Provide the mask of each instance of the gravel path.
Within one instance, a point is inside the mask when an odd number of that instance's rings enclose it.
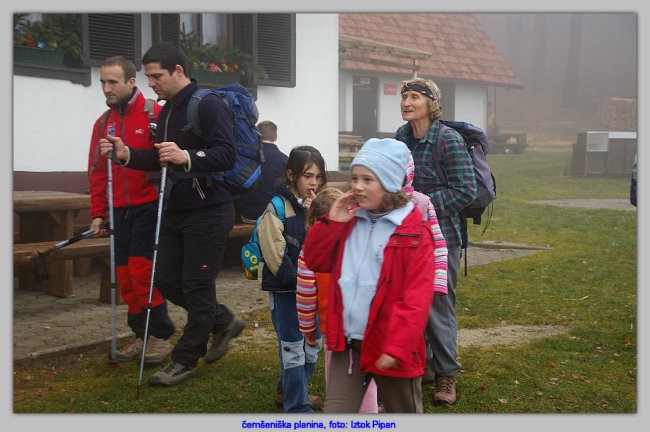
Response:
[[[98,301],[100,276],[97,272],[89,276],[74,278],[75,295],[68,298],[59,298],[39,293],[20,291],[14,288],[13,347],[13,356],[15,360],[38,357],[46,354],[74,350],[111,341],[111,305]],[[259,289],[260,281],[248,281],[240,268],[223,268],[216,285],[218,299],[239,314],[268,307],[268,295]],[[488,329],[459,330],[459,346],[473,345],[514,344],[538,337],[546,337],[562,332],[562,328],[547,326],[501,326]],[[468,266],[477,266],[539,252],[546,249],[528,245],[486,242],[469,246],[467,257]],[[627,211],[637,210],[626,199],[567,200],[535,201],[530,204],[537,204],[584,208],[605,208]],[[118,305],[116,309],[118,339],[132,335],[126,324],[126,305]],[[186,323],[186,314],[184,310],[170,303],[169,313],[179,329]],[[242,338],[249,339],[245,333],[269,330],[250,325],[242,334]],[[256,335],[252,340],[265,338],[270,335]]]
[[[636,207],[631,204],[628,199],[563,199],[561,200],[549,200],[531,201],[528,203],[535,204],[552,205],[562,207],[582,208],[589,209],[603,209],[603,208],[615,210],[631,211],[635,211]]]
[[[74,277],[74,295],[67,298],[59,298],[39,293],[14,290],[13,347],[13,356],[15,360],[37,357],[48,354],[79,349],[111,341],[112,305],[99,301],[100,275],[98,271],[87,277]],[[244,277],[242,269],[230,267],[222,269],[216,285],[218,299],[238,314],[249,312],[256,309],[268,307],[268,294],[259,289],[260,281],[249,281]],[[486,243],[482,247],[472,246],[467,250],[468,266],[476,266],[538,252],[543,249],[522,245]],[[132,334],[126,323],[127,305],[118,305],[116,309],[116,328],[119,340]],[[179,329],[186,323],[186,312],[181,308],[169,303],[169,313]],[[244,333],[254,330],[254,326],[248,326]],[[480,339],[486,336],[476,336]]]

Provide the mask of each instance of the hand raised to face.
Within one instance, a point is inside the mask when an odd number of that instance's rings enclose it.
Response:
[[[348,191],[343,195],[336,200],[332,206],[330,210],[329,215],[330,219],[335,221],[342,222],[346,222],[352,219],[355,215],[358,208],[355,199],[355,193],[352,191]]]

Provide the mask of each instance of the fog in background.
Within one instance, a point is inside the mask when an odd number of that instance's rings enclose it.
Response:
[[[474,14],[524,85],[524,89],[496,89],[497,123],[504,127],[535,130],[534,118],[538,117],[542,121],[550,115],[563,116],[569,121],[579,122],[575,126],[578,132],[582,129],[636,130],[636,107],[634,107],[634,126],[604,125],[602,108],[609,98],[622,98],[637,99],[638,73],[638,16],[634,13],[533,13],[527,14],[513,13],[509,14]]]

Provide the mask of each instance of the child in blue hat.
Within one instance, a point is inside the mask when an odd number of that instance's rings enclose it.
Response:
[[[388,413],[423,412],[421,382],[425,361],[424,332],[433,295],[434,267],[434,240],[431,227],[403,189],[406,166],[410,158],[407,146],[398,140],[372,138],[365,143],[351,163],[352,176],[349,191],[335,201],[329,212],[311,227],[303,245],[305,260],[313,271],[332,273],[327,314],[327,346],[332,352],[324,409],[326,413],[357,412],[367,385],[373,377],[377,385],[378,395]]]

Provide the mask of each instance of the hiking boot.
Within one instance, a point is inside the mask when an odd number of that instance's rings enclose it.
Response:
[[[435,374],[432,370],[428,364],[426,364],[424,368],[424,373],[422,377],[422,384],[430,384],[434,382],[435,380]]]
[[[446,404],[453,405],[456,401],[456,385],[454,376],[443,376],[435,375],[435,387],[433,395],[433,403],[436,405],[441,405]]]
[[[320,396],[314,395],[307,395],[313,410],[321,410],[323,406],[322,398]]]
[[[111,353],[109,353],[109,360],[116,362],[121,362],[140,359],[141,357],[143,345],[143,340],[139,338],[135,338],[132,342],[122,348],[115,353],[115,360],[111,359]]]
[[[153,336],[149,336],[148,339],[144,360],[145,363],[151,365],[160,364],[166,359],[173,349],[173,346],[169,340],[157,338]]]
[[[149,380],[149,384],[153,386],[172,386],[178,384],[196,373],[196,368],[183,365],[172,360],[164,369],[162,369],[150,376]]]
[[[307,395],[311,406],[314,411],[321,410],[323,405],[322,398],[316,395]],[[275,407],[281,409],[284,407],[284,392],[280,392],[276,394]]]
[[[240,318],[235,316],[226,329],[218,333],[213,334],[213,341],[205,356],[205,361],[208,363],[212,363],[218,360],[225,355],[229,345],[230,340],[238,336],[246,326],[246,323]]]

